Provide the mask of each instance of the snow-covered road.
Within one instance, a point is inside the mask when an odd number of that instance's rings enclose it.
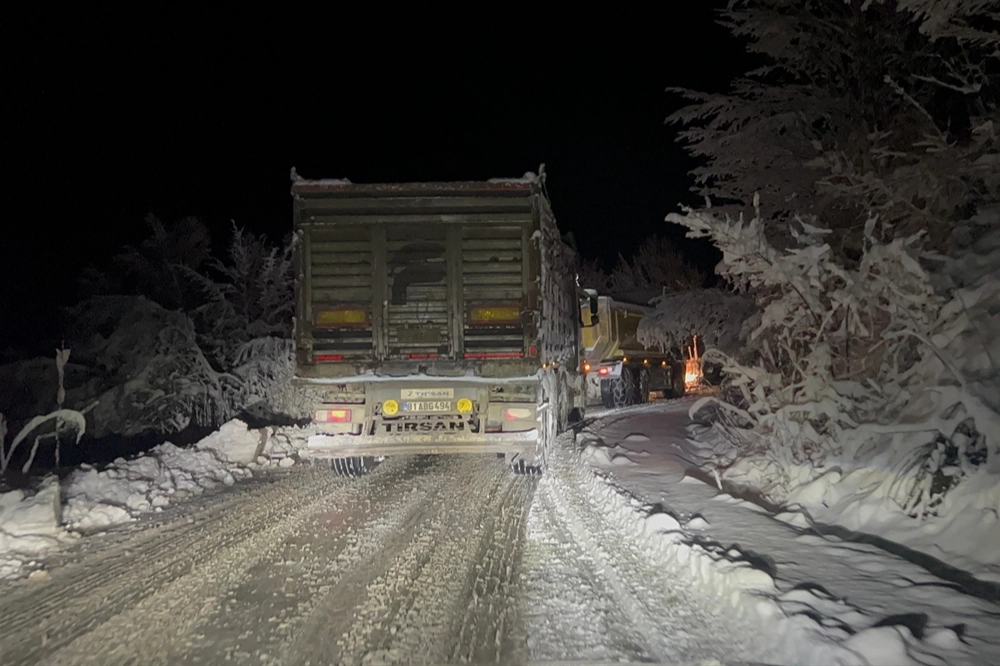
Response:
[[[51,558],[45,577],[0,583],[0,661],[4,664],[305,664],[584,661],[653,661],[674,663],[698,659],[749,660],[760,654],[759,637],[728,608],[698,594],[682,579],[667,574],[630,541],[626,528],[559,469],[541,479],[515,476],[492,457],[442,456],[389,458],[365,478],[341,479],[321,467],[273,471],[89,539]]]

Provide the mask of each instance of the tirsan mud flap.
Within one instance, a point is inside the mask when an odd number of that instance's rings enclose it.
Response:
[[[463,453],[515,453],[527,456],[534,455],[538,438],[538,429],[520,432],[479,434],[456,432],[407,432],[395,434],[356,435],[318,434],[309,437],[306,448],[299,451],[300,457],[321,458],[335,458],[355,456],[376,456]]]

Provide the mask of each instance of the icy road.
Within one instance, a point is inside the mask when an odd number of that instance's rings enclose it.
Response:
[[[558,470],[542,478],[514,476],[492,456],[389,458],[365,478],[342,480],[321,466],[276,471],[84,541],[48,564],[50,578],[4,583],[0,589],[0,664],[297,664],[620,662],[750,661],[760,653],[758,632],[643,556],[617,521]]]

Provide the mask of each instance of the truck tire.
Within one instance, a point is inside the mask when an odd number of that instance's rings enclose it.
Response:
[[[523,458],[519,458],[510,466],[515,475],[542,475],[542,467],[538,465],[527,464]]]
[[[331,459],[331,468],[338,476],[345,477],[358,477],[368,473],[374,465],[374,461],[369,458],[358,456],[338,458]]]
[[[635,404],[636,396],[636,376],[632,368],[625,367],[618,378],[604,379],[601,383],[602,403],[607,408],[620,408]]]
[[[649,402],[650,386],[650,372],[648,368],[636,368],[637,379],[636,382],[636,404],[645,404]]]
[[[669,369],[670,389],[668,393],[668,398],[680,398],[684,396],[686,391],[685,378],[685,366],[681,363],[672,363]]]

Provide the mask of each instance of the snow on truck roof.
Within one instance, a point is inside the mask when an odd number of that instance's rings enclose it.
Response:
[[[446,192],[466,193],[472,191],[523,191],[530,190],[540,183],[540,178],[530,171],[520,178],[496,178],[480,181],[424,182],[392,183],[354,183],[347,179],[317,179],[313,180],[301,178],[292,168],[292,193],[333,193],[338,192],[362,194],[399,194],[407,192]]]

